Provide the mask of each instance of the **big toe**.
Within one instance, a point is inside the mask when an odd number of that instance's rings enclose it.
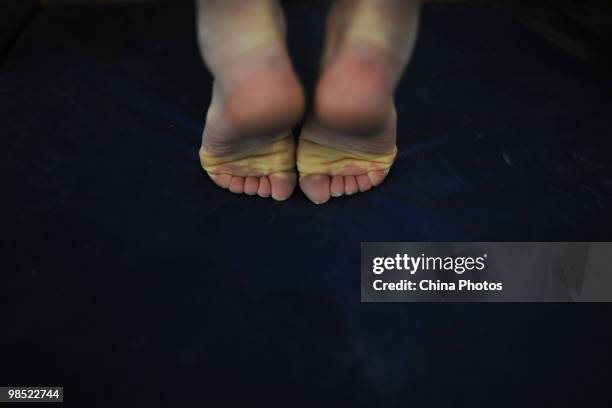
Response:
[[[331,195],[330,188],[330,176],[323,174],[314,174],[301,177],[299,182],[301,190],[302,190],[309,200],[316,204],[322,204],[328,201]]]
[[[278,172],[276,173],[271,173],[268,177],[270,184],[271,195],[273,199],[279,201],[283,201],[289,198],[293,192],[295,188],[297,181],[297,174],[293,172]]]
[[[382,183],[382,182],[386,177],[389,171],[390,170],[375,170],[367,173],[367,176],[373,187],[377,186]]]

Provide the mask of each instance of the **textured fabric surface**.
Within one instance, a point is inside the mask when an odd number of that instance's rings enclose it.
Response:
[[[232,194],[213,185],[199,165],[198,151],[205,110],[210,97],[211,78],[201,62],[195,41],[194,14],[191,5],[51,6],[41,11],[26,29],[0,69],[0,189],[2,271],[0,275],[0,384],[65,385],[66,400],[81,406],[203,406],[228,406],[274,400],[296,405],[375,406],[518,406],[538,402],[551,406],[583,406],[588,399],[609,402],[610,305],[541,304],[360,304],[360,241],[517,241],[610,240],[612,223],[611,134],[612,82],[598,71],[535,36],[502,11],[479,5],[443,4],[425,7],[416,53],[397,92],[399,122],[398,159],[387,180],[373,191],[315,206],[299,193],[283,203]],[[316,72],[324,8],[293,3],[288,9],[291,52],[305,84],[311,88]]]

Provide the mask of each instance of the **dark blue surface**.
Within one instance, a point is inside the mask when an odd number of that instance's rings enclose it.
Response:
[[[197,151],[212,80],[197,55],[192,7],[152,5],[47,7],[33,20],[0,69],[1,251],[4,259],[0,280],[0,384],[65,385],[66,400],[78,406],[162,405],[223,406],[278,400],[297,406],[519,406],[539,403],[548,406],[584,406],[588,399],[610,404],[610,305],[534,304],[360,304],[360,241],[516,241],[611,240],[612,222],[611,79],[537,37],[501,11],[473,4],[426,6],[416,54],[397,92],[399,119],[399,157],[386,183],[371,192],[315,207],[298,192],[285,203],[233,195],[214,186],[199,167]],[[323,7],[295,4],[288,9],[292,53],[306,85],[312,84],[317,64]]]
[[[0,7],[0,64],[8,52],[19,36],[21,32],[27,24],[33,17],[38,9],[36,0],[2,0]]]

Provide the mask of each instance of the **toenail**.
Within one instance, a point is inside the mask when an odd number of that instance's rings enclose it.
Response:
[[[342,193],[333,193],[332,196],[334,197],[338,197],[342,196]]]

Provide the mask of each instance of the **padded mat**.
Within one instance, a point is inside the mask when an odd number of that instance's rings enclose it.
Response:
[[[369,192],[315,207],[299,191],[285,203],[234,195],[213,185],[199,166],[197,153],[212,80],[197,54],[192,5],[48,6],[28,25],[0,68],[1,266],[0,384],[64,385],[67,399],[81,406],[161,405],[242,404],[276,400],[295,405],[373,406],[514,405],[545,401],[548,406],[581,406],[585,398],[610,399],[604,386],[612,358],[609,305],[530,304],[360,304],[360,241],[520,241],[609,240],[612,224],[611,134],[612,82],[603,73],[539,38],[503,11],[483,5],[458,3],[425,6],[415,55],[397,91],[399,122],[398,160],[384,184]],[[316,74],[324,5],[294,2],[287,8],[291,52],[304,83],[311,87]]]
[[[36,0],[3,0],[0,9],[0,64],[9,50],[15,42],[21,32],[27,24],[33,17],[38,7]]]

